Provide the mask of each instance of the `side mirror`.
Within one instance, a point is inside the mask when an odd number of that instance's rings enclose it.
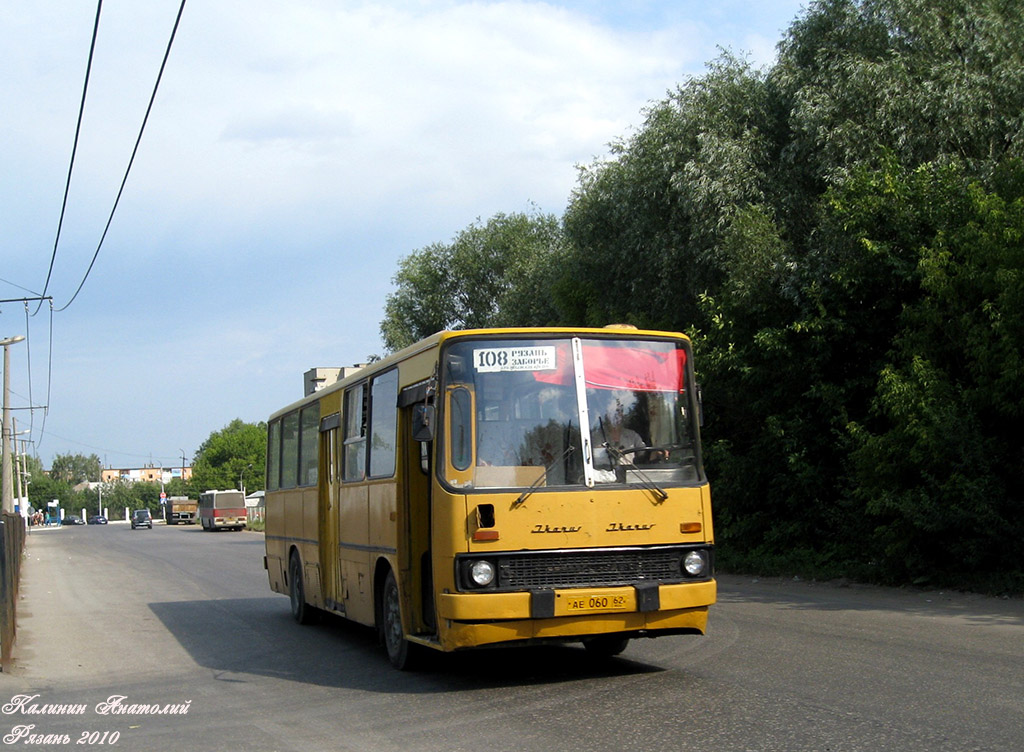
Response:
[[[412,436],[415,441],[420,442],[428,442],[434,440],[434,432],[435,406],[420,403],[413,406],[412,423]]]

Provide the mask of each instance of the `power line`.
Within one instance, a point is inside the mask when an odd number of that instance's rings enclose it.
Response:
[[[0,277],[0,282],[8,284],[12,286],[30,293],[34,296],[40,297],[40,294],[33,290],[31,290],[11,281],[4,278]],[[22,299],[12,299],[10,300],[4,300],[0,301],[0,303],[5,302],[15,302]]]
[[[128,164],[117,195],[96,250],[84,275],[74,294],[64,306],[55,310],[52,297],[46,295],[51,280],[66,210],[83,117],[102,8],[102,0],[98,0],[78,118],[55,241],[42,294],[31,300],[38,300],[39,304],[31,316],[37,315],[44,299],[50,302],[48,356],[47,391],[39,440],[35,443],[37,451],[45,435],[52,382],[53,350],[53,314],[67,309],[80,293],[94,266],[109,230],[139,148],[143,136],[183,13],[186,0],[181,1],[146,111]],[[33,405],[32,393],[31,356],[29,351],[29,406]],[[25,301],[26,321],[26,338],[29,330],[28,299],[22,298],[3,302]],[[30,406],[31,414],[30,434],[34,427],[35,410]],[[0,279],[28,292],[34,292],[13,283]]]
[[[102,4],[102,0],[98,1],[85,78],[71,156],[56,237],[42,296],[46,295],[53,271],[61,231],[66,209],[77,148],[81,129],[88,86],[97,37]],[[37,314],[42,304],[41,300],[33,316]]]
[[[48,416],[50,401],[52,380],[53,362],[53,331],[54,313],[52,297],[50,303],[49,329],[48,336],[47,378],[46,395],[46,399],[43,409],[43,418],[36,447],[37,451],[45,436],[46,424]],[[35,411],[30,414],[30,431],[34,425]],[[29,380],[30,403],[31,405],[31,379]]]
[[[51,432],[52,436],[63,441],[98,452],[118,456],[129,457],[139,459],[148,459],[158,461],[163,465],[173,467],[178,465],[169,462],[165,462],[168,458],[164,456],[154,456],[152,453],[148,454],[140,454],[128,452],[122,452],[106,448],[93,445],[68,438]],[[171,459],[178,459],[182,455],[176,455]],[[38,451],[38,445],[36,445],[36,451]]]
[[[176,18],[158,74],[140,130],[116,198],[97,248],[81,282],[71,299],[62,307],[55,310],[61,312],[67,309],[77,297],[89,276],[98,256],[111,225],[113,218],[122,195],[142,138],[166,65],[176,34],[185,5],[186,0],[182,0]]]

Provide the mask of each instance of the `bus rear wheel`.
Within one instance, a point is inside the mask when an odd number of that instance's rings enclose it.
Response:
[[[312,609],[305,601],[301,562],[297,553],[293,551],[290,558],[288,582],[292,617],[300,624],[309,624],[312,620]]]
[[[404,637],[401,614],[401,607],[398,588],[393,572],[389,571],[385,580],[380,607],[381,617],[379,627],[382,641],[386,648],[389,660],[394,667],[400,670],[407,670],[413,667],[415,654],[415,646],[411,645]]]

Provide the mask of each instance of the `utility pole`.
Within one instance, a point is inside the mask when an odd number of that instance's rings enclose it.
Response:
[[[14,475],[16,479],[16,486],[15,491],[20,513],[25,516],[27,512],[27,487],[23,489],[23,474],[25,471],[23,455],[24,447],[24,441],[22,441],[22,452],[18,448],[18,440],[17,419],[12,417],[12,422],[13,430],[12,434],[14,454],[13,462],[14,464]],[[28,431],[24,431],[21,433],[28,433]]]
[[[11,446],[12,438],[10,408],[9,345],[25,340],[25,337],[21,335],[1,340],[0,344],[3,348],[3,396],[2,419],[2,464],[0,468],[2,475],[2,512],[7,513],[13,513],[13,482],[11,462]]]

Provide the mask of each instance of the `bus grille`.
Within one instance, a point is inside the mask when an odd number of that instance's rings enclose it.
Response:
[[[679,581],[683,579],[680,562],[685,550],[677,548],[658,549],[569,551],[501,557],[498,561],[498,590],[517,590],[541,588],[604,587],[630,585],[642,580],[665,582]]]

